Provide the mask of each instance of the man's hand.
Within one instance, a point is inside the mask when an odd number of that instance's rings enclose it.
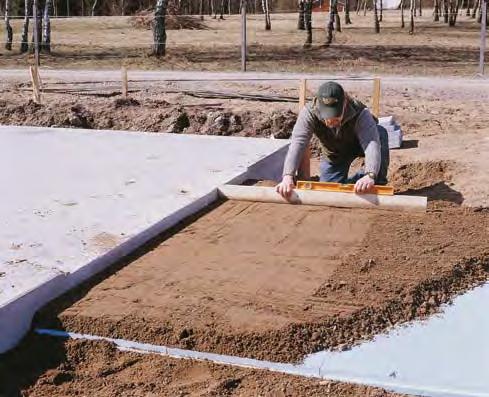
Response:
[[[288,199],[292,193],[293,190],[295,186],[293,177],[290,175],[284,175],[282,181],[276,186],[276,190],[280,195],[286,199]]]
[[[375,184],[375,180],[369,175],[365,175],[355,183],[355,188],[354,186],[355,193],[367,193],[372,190]]]

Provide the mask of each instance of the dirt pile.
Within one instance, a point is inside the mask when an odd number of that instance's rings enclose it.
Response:
[[[450,182],[451,178],[451,170],[457,166],[454,163],[449,161],[429,161],[427,162],[416,162],[403,164],[391,171],[390,182],[400,191],[414,190],[429,187],[441,182]]]
[[[101,397],[121,396],[125,397],[176,396],[281,396],[302,396],[369,397],[394,397],[399,396],[380,389],[285,375],[264,371],[236,368],[189,360],[179,360],[153,355],[120,352],[111,345],[103,342],[69,341],[50,339],[46,337],[31,336],[22,346],[11,353],[0,357],[0,396],[5,397],[23,396],[48,397],[87,395]]]
[[[81,103],[75,100],[59,103],[51,102],[42,106],[29,100],[21,104],[0,103],[0,124],[96,129],[129,130],[137,131],[236,136],[289,138],[297,116],[292,111],[276,111],[258,110],[253,112],[246,110],[237,110],[219,105],[215,106],[184,106],[167,102],[163,100],[130,98],[130,99],[117,98],[112,100],[100,99]]]
[[[176,14],[174,9],[170,8],[165,19],[165,28],[168,30],[179,30],[183,29],[194,30],[200,30],[209,29],[207,25],[200,20],[197,16],[180,15]],[[153,28],[154,14],[153,10],[143,10],[130,18],[131,25],[137,29],[151,30]]]
[[[456,206],[462,204],[464,200],[463,194],[453,188],[452,177],[455,170],[460,173],[462,166],[453,161],[419,161],[405,163],[391,169],[389,179],[389,184],[395,187],[397,193],[426,196],[429,199],[431,208],[437,208],[441,206]]]

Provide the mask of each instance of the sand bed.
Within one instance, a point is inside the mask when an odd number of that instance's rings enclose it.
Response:
[[[47,308],[40,317],[39,325],[72,331],[241,356],[280,361],[298,361],[306,354],[326,348],[345,348],[385,330],[394,324],[429,315],[455,295],[487,279],[489,267],[489,214],[485,211],[455,208],[434,209],[426,214],[402,214],[374,211],[279,205],[228,201],[211,210],[152,247],[129,264],[97,284],[89,284]]]

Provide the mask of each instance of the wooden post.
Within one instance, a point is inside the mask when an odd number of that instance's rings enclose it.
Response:
[[[242,0],[241,3],[241,70],[242,72],[246,72],[247,54],[247,41],[246,12],[247,0]]]
[[[298,174],[299,179],[307,180],[310,179],[310,166],[311,152],[309,144],[304,152],[303,158],[299,167]],[[307,86],[307,79],[301,79],[299,89],[299,114],[306,104]]]
[[[486,46],[487,14],[487,0],[481,1],[480,6],[482,7],[481,10],[482,15],[481,22],[481,30],[480,41],[481,39],[480,48],[480,52],[479,75],[484,76],[485,53]]]
[[[123,98],[127,99],[128,97],[128,78],[127,69],[126,67],[122,67],[121,71],[122,85],[122,94]]]
[[[377,117],[377,119],[380,115],[380,103],[381,89],[381,85],[380,78],[375,78],[374,81],[373,90],[372,111],[373,115]]]
[[[39,104],[41,103],[40,82],[39,74],[38,69],[36,65],[32,65],[34,66],[30,66],[30,71],[31,81],[33,89],[33,98],[34,102]]]

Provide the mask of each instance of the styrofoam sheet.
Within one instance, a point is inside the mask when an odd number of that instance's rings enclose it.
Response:
[[[217,186],[231,181],[236,182],[249,178],[277,179],[280,175],[288,142],[283,140],[109,131],[0,126],[0,184],[2,191],[0,242],[0,352],[12,347],[28,328],[33,314],[40,306],[177,222],[207,205],[217,198]]]

